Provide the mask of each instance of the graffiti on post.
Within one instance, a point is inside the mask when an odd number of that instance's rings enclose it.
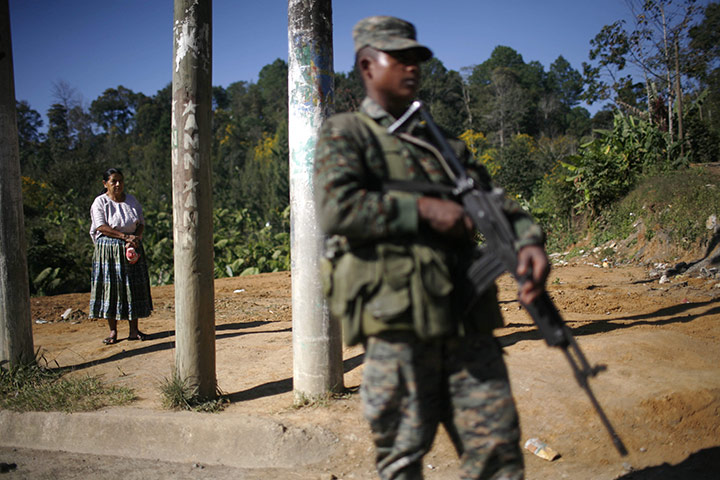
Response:
[[[176,21],[173,30],[176,45],[175,62],[175,72],[180,72],[180,66],[182,62],[188,54],[192,54],[196,59],[199,59],[200,67],[207,73],[210,67],[210,25],[206,23],[198,26],[196,22],[196,9],[198,5],[198,0],[197,0],[187,9],[185,19]]]
[[[291,89],[294,105],[309,114],[313,114],[318,107],[325,111],[333,105],[333,72],[331,52],[312,43],[303,42],[302,35],[297,35],[293,43],[295,47],[295,56],[299,75],[294,78],[294,83]]]
[[[301,177],[312,171],[312,161],[318,129],[331,110],[334,102],[332,51],[314,42],[307,41],[304,35],[298,34],[293,37],[292,44],[293,49],[290,64],[290,111],[295,119],[294,126],[298,135],[291,135],[299,141],[290,144],[291,174]]]

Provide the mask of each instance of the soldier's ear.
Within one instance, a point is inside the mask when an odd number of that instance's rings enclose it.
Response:
[[[371,74],[371,65],[373,61],[371,57],[367,55],[363,55],[359,60],[358,64],[360,73],[363,78],[368,78]]]
[[[378,60],[377,59],[378,54],[376,50],[368,46],[361,49],[357,54],[356,67],[360,75],[363,79],[368,78],[372,78],[371,72],[373,63]]]

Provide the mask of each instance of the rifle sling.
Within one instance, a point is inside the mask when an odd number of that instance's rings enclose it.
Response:
[[[444,195],[455,196],[455,191],[454,187],[447,185],[422,181],[404,180],[386,180],[382,182],[384,192],[385,191],[394,191],[392,190],[414,193],[418,193],[430,195]]]

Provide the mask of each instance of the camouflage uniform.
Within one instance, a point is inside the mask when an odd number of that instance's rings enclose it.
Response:
[[[370,98],[364,99],[359,113],[340,114],[327,119],[320,131],[315,154],[314,177],[321,228],[329,235],[325,287],[332,315],[342,321],[345,341],[349,344],[363,342],[367,348],[361,393],[365,416],[371,427],[376,448],[377,469],[382,479],[422,479],[422,457],[430,448],[439,422],[445,425],[461,457],[463,478],[518,480],[524,476],[518,419],[499,345],[491,330],[502,325],[495,288],[488,289],[470,312],[464,311],[468,301],[464,272],[473,258],[473,242],[452,240],[434,233],[420,222],[416,203],[420,194],[392,190],[393,179],[452,185],[439,160],[435,157],[428,132],[420,122],[411,124],[404,139],[382,134],[395,119]],[[514,202],[508,202],[505,210],[519,238],[516,247],[542,243],[542,232]],[[372,17],[364,26],[380,24],[378,39],[389,21],[397,35],[412,41],[407,48],[419,48],[405,22],[389,17]],[[462,142],[449,140],[478,183],[485,184],[491,181],[485,169],[474,161]]]

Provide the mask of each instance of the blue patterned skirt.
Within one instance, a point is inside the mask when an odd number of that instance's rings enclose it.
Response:
[[[96,240],[93,258],[91,284],[90,310],[89,317],[122,320],[133,320],[149,316],[153,310],[147,265],[145,252],[141,244],[137,250],[141,258],[134,264],[130,264],[125,257],[125,244],[123,240],[102,236]]]

